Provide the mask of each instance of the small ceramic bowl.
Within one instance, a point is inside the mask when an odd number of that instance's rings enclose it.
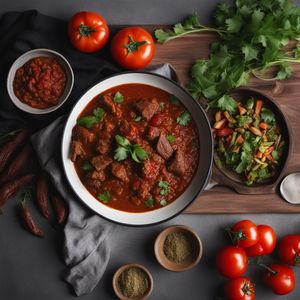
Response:
[[[186,271],[196,266],[199,262],[202,256],[203,252],[203,248],[202,243],[199,237],[195,231],[191,228],[183,225],[176,225],[165,228],[158,236],[155,241],[154,248],[155,255],[158,262],[161,266],[170,271],[179,272]],[[194,248],[195,253],[184,261],[180,263],[176,263],[172,261],[167,258],[164,252],[164,244],[166,239],[168,235],[176,231],[185,233],[189,234],[194,243],[195,249]]]
[[[9,71],[7,79],[7,87],[8,93],[13,103],[21,110],[31,114],[46,114],[54,111],[60,107],[68,98],[72,90],[74,82],[74,75],[71,66],[65,57],[59,53],[53,50],[49,49],[35,49],[24,53],[13,63]],[[59,100],[58,104],[48,108],[42,109],[34,108],[26,104],[19,100],[16,96],[14,92],[13,86],[13,82],[15,77],[16,71],[31,59],[39,56],[52,57],[56,58],[64,70],[66,74],[67,80],[65,88],[63,93]]]
[[[121,266],[119,269],[117,269],[113,277],[112,283],[114,291],[117,297],[122,300],[145,300],[149,297],[152,292],[153,288],[153,279],[151,274],[148,269],[143,266],[144,265],[137,264],[133,263],[135,264],[129,264]],[[121,273],[127,269],[131,268],[133,267],[138,268],[142,270],[147,274],[149,281],[149,288],[145,295],[144,295],[140,298],[134,297],[136,298],[129,298],[123,295],[119,289],[118,284],[118,280]]]

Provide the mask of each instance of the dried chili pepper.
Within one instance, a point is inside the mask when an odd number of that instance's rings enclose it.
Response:
[[[5,171],[0,176],[0,183],[4,183],[5,182],[13,179],[25,172],[26,172],[26,167],[30,162],[33,152],[33,150],[30,144],[27,144],[19,153],[14,159]]]
[[[42,216],[49,220],[50,216],[48,203],[49,197],[49,180],[47,174],[43,172],[40,176],[37,181],[36,190],[36,203]]]
[[[68,210],[67,206],[65,202],[61,197],[57,195],[53,195],[51,198],[51,199],[54,209],[55,210],[58,224],[62,224],[64,223],[66,219],[68,214]]]
[[[34,176],[34,174],[30,173],[23,176],[17,178],[13,180],[9,181],[3,185],[0,189],[0,207],[1,209],[8,200],[11,197],[19,191],[20,189],[21,188],[27,184],[30,183]]]
[[[44,234],[42,230],[36,225],[30,212],[27,206],[26,205],[26,198],[31,197],[31,193],[30,192],[30,197],[27,191],[25,194],[24,192],[22,203],[21,201],[22,209],[21,215],[27,229],[34,235],[40,237],[44,237]]]
[[[14,139],[10,141],[3,145],[0,149],[0,174],[4,169],[5,167],[8,163],[12,156],[18,148],[22,146],[27,138],[29,133],[27,129],[24,129],[18,133],[17,134]]]

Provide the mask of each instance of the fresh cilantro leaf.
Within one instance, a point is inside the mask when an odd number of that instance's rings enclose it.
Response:
[[[126,147],[131,145],[130,141],[126,138],[120,135],[116,135],[115,138],[116,142],[120,145],[124,147]]]
[[[172,95],[169,96],[169,101],[173,104],[178,105],[179,103],[179,101],[176,96]]]
[[[90,162],[86,161],[81,167],[82,170],[85,171],[89,171],[93,169],[93,167]]]
[[[231,33],[235,33],[239,32],[243,24],[241,23],[243,22],[242,18],[238,15],[235,16],[231,18],[226,19],[225,24],[226,22],[227,27],[227,31]]]
[[[261,119],[265,121],[267,123],[272,125],[275,124],[276,121],[274,113],[270,110],[266,108],[263,107],[261,111]]]
[[[253,120],[250,116],[244,115],[240,116],[236,116],[237,124],[238,127],[242,127],[253,122]]]
[[[96,197],[101,201],[106,204],[107,203],[109,203],[112,199],[112,198],[109,192],[108,191],[106,192],[101,194]]]
[[[178,117],[177,116],[176,122],[181,125],[185,126],[188,125],[188,124],[191,120],[191,115],[187,112],[186,111],[184,112]]]
[[[174,142],[176,138],[175,137],[174,135],[170,134],[169,133],[166,137],[168,141],[170,144]]]
[[[242,47],[242,51],[245,56],[246,63],[248,61],[254,60],[252,59],[257,59],[258,57],[258,52],[259,52],[254,46],[248,45],[246,45]]]
[[[124,96],[118,91],[117,91],[114,96],[114,102],[119,104],[123,102],[124,100]]]
[[[85,127],[89,129],[95,124],[98,123],[103,120],[104,115],[105,113],[103,109],[101,108],[95,108],[93,111],[93,115],[89,115],[82,117],[77,120],[77,124]]]
[[[99,119],[95,116],[89,115],[91,116],[87,116],[81,117],[81,118],[77,120],[77,124],[85,127],[89,129],[95,124],[98,123]]]
[[[114,159],[118,161],[121,161],[127,159],[128,155],[130,151],[127,148],[120,146],[116,148],[115,151]]]
[[[167,32],[162,29],[156,29],[155,32],[155,36],[157,40],[158,43],[164,43],[168,41],[171,35]]]
[[[145,205],[150,208],[154,206],[154,199],[151,197],[149,198],[145,201],[144,202]]]
[[[163,198],[160,202],[161,207],[162,206],[166,206],[167,205],[167,201],[164,199]]]
[[[273,150],[271,154],[272,154],[272,156],[275,160],[279,160],[279,155],[277,150]]]
[[[160,191],[160,195],[166,195],[169,191],[169,183],[166,181],[160,181],[159,180],[158,185],[161,189]]]
[[[282,63],[280,66],[280,68],[276,76],[277,79],[281,80],[285,79],[290,78],[292,74],[292,70],[291,66],[287,63]]]
[[[137,115],[134,119],[135,122],[140,122],[142,120],[142,116],[141,115]]]
[[[133,147],[131,155],[132,155],[132,159],[139,163],[142,160],[146,160],[148,157],[147,153],[139,144],[135,144],[134,146],[133,144]]]
[[[237,102],[231,97],[227,95],[225,95],[223,96],[217,100],[217,107],[222,110],[224,111],[228,111],[230,113],[234,113],[236,111],[237,107]]]

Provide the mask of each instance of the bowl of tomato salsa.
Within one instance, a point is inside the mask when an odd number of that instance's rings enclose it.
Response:
[[[13,102],[19,109],[32,114],[42,114],[49,113],[59,108],[68,98],[72,89],[74,81],[74,77],[72,69],[66,58],[59,53],[49,49],[34,49],[23,54],[14,62],[9,71],[7,82],[7,89],[10,97]]]
[[[65,127],[62,142],[62,160],[67,179],[74,191],[85,204],[101,216],[117,223],[135,226],[145,226],[165,221],[177,215],[196,199],[207,183],[211,168],[213,156],[213,142],[209,122],[205,113],[197,101],[193,99],[189,93],[176,83],[162,76],[143,72],[128,72],[112,76],[91,87],[77,102],[70,114]]]

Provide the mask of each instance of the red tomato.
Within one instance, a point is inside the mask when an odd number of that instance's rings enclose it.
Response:
[[[123,67],[129,69],[140,69],[145,67],[149,64],[152,59],[154,55],[154,42],[152,36],[144,29],[140,27],[128,27],[119,31],[113,38],[111,42],[111,54],[115,61],[119,63]]]
[[[246,254],[250,257],[266,255],[272,253],[276,245],[276,236],[274,231],[273,228],[267,225],[259,225],[257,226],[258,234],[258,242],[254,245],[248,248],[245,248]]]
[[[280,256],[281,261],[287,264],[292,265],[300,265],[300,236],[299,234],[295,234],[293,235],[288,235],[283,238],[280,242],[278,248],[279,258]]]
[[[219,130],[218,131],[217,135],[220,137],[224,137],[229,135],[233,133],[233,130],[231,128],[227,127],[223,128]]]
[[[244,250],[244,249],[232,246],[228,246],[223,248],[217,253],[216,262],[216,264],[219,271],[222,275],[231,278],[235,278],[241,276],[246,272],[248,264],[247,256]]]
[[[156,126],[158,126],[162,123],[164,118],[162,114],[155,114],[152,118],[150,122],[152,126],[158,127]]]
[[[251,282],[249,278],[245,277],[239,277],[230,280],[226,283],[224,288],[225,292],[225,296],[226,300],[254,300],[255,298],[255,293],[254,284]]]
[[[257,243],[258,239],[258,232],[257,227],[252,221],[248,220],[242,220],[234,224],[234,225],[229,232],[233,241],[236,245],[240,247],[245,248],[252,246]]]
[[[83,52],[94,52],[99,50],[104,47],[108,40],[109,34],[109,30],[107,26],[106,22],[104,18],[98,14],[94,12],[77,12],[71,19],[68,25],[68,32],[70,40],[73,46],[77,49]]]
[[[269,269],[264,270],[263,277],[262,276],[263,281],[266,285],[267,286],[272,289],[273,293],[277,294],[278,295],[284,295],[288,294],[293,291],[293,290],[295,286],[295,280],[296,282],[294,271],[289,267],[284,265],[276,264],[272,264]]]

